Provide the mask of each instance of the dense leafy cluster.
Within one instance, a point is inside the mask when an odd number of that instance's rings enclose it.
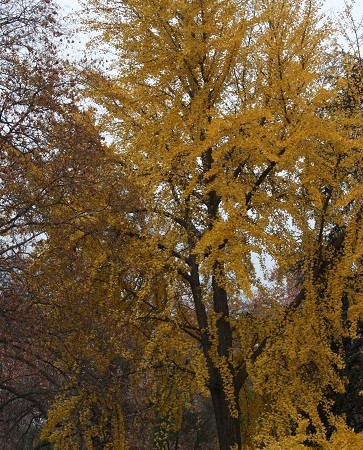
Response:
[[[0,7],[0,282],[0,440],[4,450],[47,448],[56,450],[141,449],[355,449],[363,446],[362,314],[363,196],[362,64],[359,51],[359,29],[355,28],[357,48],[338,52],[333,25],[321,13],[316,1],[250,0],[87,0],[82,15],[84,28],[113,55],[111,66],[96,69],[97,65],[63,61],[54,45],[61,32],[53,3],[47,0],[6,0]]]

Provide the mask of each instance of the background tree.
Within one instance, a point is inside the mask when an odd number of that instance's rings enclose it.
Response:
[[[60,34],[53,3],[46,1],[8,1],[0,5],[0,81],[1,103],[0,113],[1,185],[0,223],[1,241],[1,263],[0,330],[1,354],[0,389],[1,445],[6,450],[39,444],[39,430],[50,407],[61,394],[73,384],[80,372],[83,377],[89,366],[95,365],[98,354],[87,347],[89,358],[82,366],[82,352],[75,347],[71,348],[73,360],[66,352],[71,339],[70,322],[76,320],[75,313],[85,315],[85,322],[78,321],[78,338],[83,338],[85,348],[87,343],[85,336],[95,324],[95,316],[89,324],[88,304],[78,309],[67,303],[68,292],[59,290],[50,291],[54,276],[54,265],[51,272],[48,264],[54,261],[50,241],[57,247],[58,259],[70,265],[63,267],[65,285],[72,272],[72,260],[64,259],[66,239],[61,243],[62,235],[70,242],[68,252],[74,255],[77,241],[81,240],[83,222],[88,221],[86,233],[92,234],[98,217],[100,223],[104,209],[118,197],[108,190],[96,190],[112,184],[112,171],[114,167],[89,114],[85,112],[81,113],[75,102],[76,75],[57,53],[54,42]],[[101,375],[93,380],[93,394],[98,388],[104,404],[110,389]],[[82,272],[89,274],[89,266],[77,265],[78,273],[72,280],[75,285],[67,287],[76,292],[77,283],[83,282]],[[37,283],[46,270],[50,276],[42,285]],[[102,235],[91,242],[102,246]],[[106,181],[102,171],[107,167],[110,173]],[[112,232],[99,225],[105,235]],[[121,205],[114,205],[115,216]],[[83,437],[81,431],[77,429],[77,438]],[[62,284],[61,279],[56,278],[56,285]],[[63,324],[61,330],[56,326],[57,322]],[[90,393],[87,402],[93,403]],[[97,247],[87,250],[96,252]],[[62,293],[61,304],[57,303]],[[95,373],[100,369],[96,364]]]
[[[45,131],[60,110],[59,98],[64,95],[67,79],[60,81],[58,63],[52,42],[59,31],[55,23],[55,9],[51,2],[39,1],[5,1],[0,4],[0,189],[1,194],[0,213],[0,245],[1,295],[0,305],[1,325],[0,329],[1,349],[0,402],[1,425],[0,429],[2,449],[16,448],[36,442],[41,418],[45,416],[59,383],[59,373],[52,365],[53,360],[44,342],[43,314],[32,307],[27,281],[23,276],[32,241],[38,239],[40,231],[35,229],[34,204],[42,198],[42,188],[46,190],[47,185],[32,184],[35,169],[41,158],[47,159]]]

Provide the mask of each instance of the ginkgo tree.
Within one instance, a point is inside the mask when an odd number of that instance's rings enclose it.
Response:
[[[221,450],[246,448],[247,437],[241,435],[240,394],[248,379],[254,390],[269,399],[254,443],[265,448],[301,448],[305,445],[325,446],[328,423],[334,431],[329,445],[339,447],[342,438],[356,446],[360,439],[345,427],[343,418],[333,417],[327,393],[344,391],[344,380],[338,375],[344,359],[333,343],[345,336],[355,337],[361,316],[362,196],[361,172],[362,168],[361,109],[347,110],[340,101],[349,83],[347,77],[337,69],[332,24],[319,14],[319,3],[314,0],[297,1],[269,0],[129,0],[115,1],[89,0],[86,27],[95,30],[114,53],[111,71],[87,73],[88,95],[101,106],[100,127],[113,138],[115,153],[129,176],[142,192],[147,220],[134,236],[136,249],[133,260],[148,260],[143,269],[143,284],[135,297],[132,310],[134,323],[153,322],[155,328],[145,349],[145,365],[154,366],[169,360],[182,373],[188,373],[201,392],[211,396]],[[178,413],[177,403],[187,402],[188,394],[180,386],[164,414],[172,416]],[[269,261],[275,266],[276,279],[273,290],[264,286],[261,271]],[[298,273],[294,297],[281,301],[287,278],[294,272]],[[253,300],[257,287],[264,294],[257,306]]]

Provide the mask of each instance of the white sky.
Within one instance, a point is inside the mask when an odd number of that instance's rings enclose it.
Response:
[[[344,0],[325,0],[325,6],[321,9],[326,13],[335,15],[341,11],[344,7]],[[79,4],[78,0],[56,0],[56,2],[59,6],[67,12],[74,10],[79,8]],[[360,7],[355,1],[354,11],[357,18],[362,17],[363,13],[363,7]],[[358,4],[359,2],[361,0],[358,0]]]
[[[332,18],[334,20],[338,22],[339,20],[339,15],[344,9],[344,5],[346,0],[322,0],[323,4],[322,11]],[[76,11],[80,8],[79,0],[55,0],[60,7],[62,12],[65,16]],[[363,17],[363,7],[358,4],[362,1],[360,0],[354,0],[349,2],[353,4],[353,15],[357,22],[357,23],[361,21]],[[85,37],[82,38],[81,35],[78,40],[80,41],[75,44],[75,48],[82,48],[84,42],[88,39]]]

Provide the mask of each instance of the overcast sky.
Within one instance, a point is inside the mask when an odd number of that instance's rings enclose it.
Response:
[[[336,14],[344,8],[344,0],[325,0],[325,6],[323,7],[323,11],[332,14]],[[55,0],[65,11],[69,11],[79,8],[78,0]],[[360,0],[358,0],[355,5],[354,9],[356,16],[363,15],[363,11],[361,6],[359,6]]]
[[[339,20],[339,13],[343,11],[345,2],[345,0],[325,0],[324,5],[323,3],[322,11],[336,20]],[[57,4],[61,7],[61,11],[66,15],[73,12],[77,11],[80,7],[78,0],[55,0]],[[362,20],[363,14],[363,8],[359,4],[363,0],[356,0],[354,4],[353,12],[354,16],[358,22]]]

